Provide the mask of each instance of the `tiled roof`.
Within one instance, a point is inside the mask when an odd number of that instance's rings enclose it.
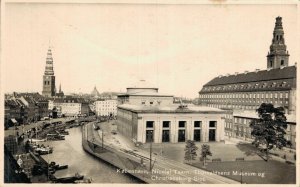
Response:
[[[20,106],[18,102],[17,102],[13,99],[6,99],[5,102],[5,106],[16,107]]]
[[[296,87],[296,66],[289,66],[289,67],[267,70],[260,71],[256,72],[251,72],[234,75],[227,76],[217,77],[213,79],[203,86],[202,90],[198,93],[215,92],[227,92],[232,91],[230,92],[245,91],[280,90],[288,90]]]
[[[71,97],[67,97],[65,98],[55,98],[53,101],[53,102],[58,103],[86,103],[86,102],[83,98]]]

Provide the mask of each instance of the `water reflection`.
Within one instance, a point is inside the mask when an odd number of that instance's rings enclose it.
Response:
[[[52,146],[54,149],[53,153],[48,155],[43,155],[44,159],[49,162],[54,161],[58,164],[63,165],[67,164],[69,167],[68,169],[57,171],[54,176],[58,177],[73,176],[77,172],[85,176],[85,177],[92,178],[92,183],[142,183],[138,180],[128,175],[117,173],[117,168],[106,163],[90,155],[83,150],[81,143],[82,139],[81,134],[81,127],[76,128],[68,129],[70,135],[66,135],[64,141],[58,141],[44,142],[43,144]]]

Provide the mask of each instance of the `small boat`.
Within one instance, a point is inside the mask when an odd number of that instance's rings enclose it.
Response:
[[[79,180],[83,180],[84,176],[77,173],[75,175],[71,177],[55,178],[53,181],[53,182],[58,183],[75,183],[75,181]]]

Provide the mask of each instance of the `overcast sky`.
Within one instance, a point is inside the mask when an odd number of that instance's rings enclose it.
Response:
[[[218,75],[237,72],[252,71],[256,69],[266,69],[266,58],[271,42],[276,16],[282,16],[287,48],[290,54],[290,65],[294,65],[297,60],[297,32],[297,5],[150,5],[116,4],[55,4],[11,3],[6,5],[4,23],[5,28],[3,48],[4,52],[2,67],[2,83],[4,92],[21,91],[42,91],[42,77],[44,72],[49,41],[52,46],[57,89],[60,83],[64,92],[81,92],[90,93],[96,85],[99,91],[125,91],[126,87],[130,86],[142,78],[159,87],[160,92],[178,96],[197,97],[199,91],[205,83]]]

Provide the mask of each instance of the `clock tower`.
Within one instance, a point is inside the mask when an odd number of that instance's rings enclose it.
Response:
[[[53,67],[53,61],[51,49],[49,48],[47,53],[46,64],[45,71],[43,77],[43,88],[42,95],[46,97],[50,97],[55,96],[55,77]]]

